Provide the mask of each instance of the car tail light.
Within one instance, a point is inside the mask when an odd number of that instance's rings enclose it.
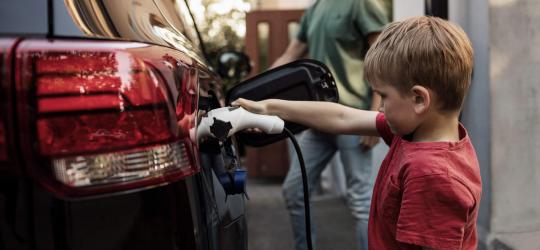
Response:
[[[187,175],[192,174],[189,158],[184,144],[180,143],[174,143],[150,148],[143,150],[135,150],[131,152],[124,152],[112,153],[84,156],[77,156],[65,158],[53,159],[54,176],[64,184],[75,187],[79,187],[120,182],[128,182],[133,180],[137,180],[155,175],[160,175],[170,170],[184,171]]]
[[[160,184],[190,175],[198,171],[194,151],[194,145],[189,138],[189,130],[195,128],[195,115],[197,92],[196,75],[189,59],[175,50],[138,43],[101,41],[29,40],[21,43],[17,50],[17,97],[21,124],[30,124],[23,136],[23,145],[28,151],[27,155],[36,155],[40,159],[46,159],[47,164],[27,164],[30,171],[42,184],[56,192],[68,195],[83,195],[124,190]]]

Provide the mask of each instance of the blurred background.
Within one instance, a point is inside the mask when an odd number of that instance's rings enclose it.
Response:
[[[412,16],[429,14],[441,17],[457,23],[467,32],[473,43],[475,58],[473,81],[461,119],[469,131],[480,161],[483,183],[483,193],[478,224],[480,244],[478,249],[540,249],[540,201],[537,197],[540,190],[540,95],[540,51],[537,46],[540,39],[540,0],[409,0],[405,1],[394,1],[393,10],[394,21]],[[256,0],[189,0],[205,41],[209,41],[206,49],[210,55],[228,50],[242,51],[250,57],[252,66],[251,74],[262,72],[283,52],[289,41],[298,32],[298,22],[303,12],[314,1]],[[292,249],[292,238],[288,218],[281,196],[280,184],[287,171],[289,160],[287,142],[279,142],[263,148],[244,148],[244,163],[249,172],[248,192],[251,198],[248,202],[248,212],[250,249]],[[343,199],[343,174],[339,164],[334,164],[324,173],[315,202],[315,222],[318,226],[318,249],[347,249],[353,241],[353,226]],[[375,166],[379,164],[386,151],[386,147],[380,144],[376,149]],[[233,86],[239,81],[229,81],[226,88]],[[345,243],[343,248],[335,244]]]

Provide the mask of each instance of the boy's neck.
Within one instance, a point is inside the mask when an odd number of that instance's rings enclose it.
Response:
[[[459,135],[459,112],[454,112],[449,114],[447,113],[444,114],[440,113],[432,113],[417,127],[412,136],[412,141],[417,142],[428,142],[445,141],[456,142],[460,140]]]

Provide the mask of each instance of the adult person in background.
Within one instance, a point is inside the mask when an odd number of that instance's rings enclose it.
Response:
[[[291,41],[286,50],[271,67],[275,67],[308,56],[326,64],[332,72],[337,83],[340,103],[354,108],[379,110],[380,97],[373,94],[363,77],[363,60],[368,48],[375,40],[382,29],[391,20],[391,0],[317,0],[303,15],[297,37]],[[332,135],[312,130],[308,130],[301,135],[299,142],[304,155],[309,184],[311,193],[321,174],[335,153],[339,151],[345,175],[347,191],[346,195],[347,203],[356,221],[357,249],[367,249],[367,229],[372,187],[372,149],[379,141],[378,137],[362,137],[350,135]],[[293,155],[288,173],[283,184],[283,193],[292,224],[296,250],[307,249],[301,172],[297,157]],[[312,238],[315,243],[315,230],[312,225]]]

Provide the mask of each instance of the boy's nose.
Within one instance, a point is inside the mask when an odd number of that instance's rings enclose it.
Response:
[[[381,107],[379,107],[378,111],[382,113],[384,113],[384,106],[381,105]]]

